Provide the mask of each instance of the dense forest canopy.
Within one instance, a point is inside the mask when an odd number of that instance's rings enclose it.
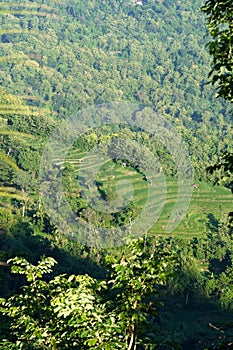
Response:
[[[223,101],[216,100],[214,90],[206,85],[208,68],[210,59],[205,49],[204,28],[204,18],[200,11],[201,1],[187,3],[163,1],[147,1],[141,6],[122,1],[110,2],[100,1],[83,3],[74,1],[67,4],[58,2],[45,5],[33,3],[33,7],[39,15],[32,14],[21,1],[18,8],[15,3],[5,3],[1,19],[1,47],[2,83],[8,94],[17,95],[22,105],[30,106],[31,111],[45,115],[53,115],[58,119],[66,117],[87,105],[112,101],[136,101],[151,106],[171,120],[176,121],[195,145],[195,139],[201,140],[206,148],[206,159],[211,158],[209,149],[219,151],[218,141],[222,140],[221,149],[227,147],[226,128],[230,121],[228,110]],[[205,141],[210,127],[213,135],[207,146]],[[192,152],[196,152],[196,158],[199,158],[197,147],[193,147]]]

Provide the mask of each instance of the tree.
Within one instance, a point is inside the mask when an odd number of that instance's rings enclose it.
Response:
[[[209,51],[213,58],[212,65],[212,69],[208,75],[212,77],[212,84],[218,83],[218,95],[233,102],[233,24],[232,20],[233,12],[233,5],[232,0],[207,0],[205,4],[202,8],[202,10],[207,16],[208,30],[213,40],[208,45]]]
[[[77,276],[73,275],[68,278],[64,275],[59,275],[49,282],[44,281],[42,278],[44,274],[50,273],[56,262],[53,258],[44,258],[39,262],[37,266],[31,264],[25,259],[20,258],[10,259],[9,263],[13,263],[12,272],[26,276],[27,281],[29,285],[25,286],[21,294],[15,295],[7,300],[2,299],[1,302],[0,312],[4,315],[9,317],[11,321],[11,328],[10,337],[4,339],[0,345],[1,349],[27,349],[31,348],[36,349],[80,349],[84,350],[91,349],[123,349],[122,342],[119,337],[119,332],[115,323],[116,315],[106,311],[106,307],[100,292],[107,287],[104,281],[100,282],[86,275],[81,275]]]
[[[213,40],[208,45],[209,51],[213,58],[212,65],[212,69],[209,74],[212,80],[212,84],[218,83],[217,89],[219,96],[233,103],[233,24],[232,20],[233,14],[233,5],[232,0],[207,0],[205,4],[202,8],[202,10],[207,16],[208,30]],[[233,153],[229,152],[226,152],[219,163],[209,167],[206,169],[211,173],[222,168],[223,174],[216,179],[217,184],[218,182],[224,180],[233,193],[233,182],[232,178],[233,170]]]
[[[22,293],[0,301],[0,314],[10,319],[10,328],[0,343],[0,349],[45,349],[117,350],[155,349],[156,335],[153,328],[154,324],[150,319],[158,313],[158,287],[165,282],[167,274],[167,262],[170,252],[162,250],[158,242],[148,244],[145,239],[141,238],[127,245],[123,255],[118,259],[111,256],[105,257],[111,271],[111,277],[110,281],[102,280],[97,280],[87,275],[59,275],[49,281],[44,276],[51,272],[56,262],[53,258],[42,258],[36,266],[21,258],[9,259],[8,263],[12,265],[12,272],[26,276],[27,285],[23,287]]]
[[[116,296],[113,302],[114,308],[118,316],[118,321],[122,330],[122,335],[126,345],[124,349],[128,350],[145,349],[149,348],[153,350],[156,342],[156,336],[154,328],[155,320],[158,313],[158,287],[166,282],[168,273],[167,268],[170,252],[160,244],[150,238],[142,238],[133,241],[127,245],[125,251],[120,259],[112,265],[113,270],[110,282],[112,286],[112,291]]]
[[[219,163],[212,166],[209,166],[207,169],[211,174],[217,171],[218,170],[222,170],[223,172],[224,173],[220,173],[219,176],[216,176],[215,183],[220,183],[223,181],[225,182],[227,187],[230,188],[232,193],[233,193],[233,153],[226,153],[221,157],[221,161]]]
[[[208,43],[209,51],[213,58],[212,63],[212,68],[209,74],[213,85],[217,83],[218,96],[233,103],[233,24],[232,20],[233,16],[233,5],[232,0],[207,0],[202,10],[207,16],[208,29],[213,41]],[[225,182],[233,193],[233,182],[232,178],[233,172],[233,153],[227,151],[222,157],[219,163],[207,168],[210,173],[223,170],[216,178],[216,183]],[[232,266],[228,266],[226,270],[219,276],[220,294],[220,302],[222,306],[228,307],[232,305],[232,301],[233,295],[231,286],[232,276]],[[219,349],[228,348],[233,344],[224,338],[224,342],[218,340],[212,344],[211,349]],[[209,284],[216,285],[210,278]],[[232,220],[233,214],[232,212],[229,214]],[[230,227],[230,233],[232,238],[232,231]]]

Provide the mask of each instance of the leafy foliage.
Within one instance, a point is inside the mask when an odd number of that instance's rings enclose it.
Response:
[[[210,54],[213,56],[212,69],[209,75],[212,76],[212,80],[213,84],[218,83],[218,95],[233,102],[233,26],[232,22],[233,10],[232,0],[219,1],[221,0],[208,0],[202,8],[202,10],[207,16],[208,26],[209,32],[213,40],[208,45]]]
[[[221,158],[220,162],[212,166],[209,166],[206,170],[212,174],[217,172],[215,171],[217,170],[221,170],[224,172],[218,176],[216,173],[216,175],[215,184],[217,184],[224,183],[227,187],[231,189],[231,190],[233,194],[233,154],[231,153],[225,153]]]
[[[127,350],[165,348],[192,348],[194,333],[196,344],[203,348],[220,342],[219,335],[210,337],[205,347],[191,323],[192,334],[188,336],[184,326],[180,327],[179,310],[192,314],[192,308],[199,310],[215,309],[218,304],[225,310],[232,310],[232,228],[226,223],[221,225],[212,217],[207,228],[208,237],[196,237],[190,241],[176,238],[141,239],[126,246],[122,253],[116,249],[112,254],[79,245],[58,233],[45,212],[37,193],[37,179],[41,153],[48,138],[60,120],[87,106],[112,101],[130,101],[155,107],[158,114],[164,115],[182,135],[193,161],[196,177],[203,178],[207,164],[217,161],[222,150],[227,151],[232,146],[230,107],[222,100],[215,101],[212,87],[206,85],[208,54],[205,50],[199,8],[202,0],[181,2],[144,0],[141,6],[134,2],[111,0],[77,2],[77,0],[55,2],[48,0],[46,5],[39,1],[31,3],[10,1],[1,3],[0,20],[0,77],[2,86],[0,90],[1,166],[0,175],[2,203],[0,209],[0,271],[1,295],[5,294],[1,304],[0,349],[123,349]],[[232,101],[232,1],[208,0],[203,10],[209,17],[209,29],[214,41],[209,46],[210,53],[214,55],[212,75],[213,83],[217,83],[220,96]],[[92,222],[104,220],[107,227],[115,217],[94,215],[77,190],[75,169],[69,160],[63,170],[63,185],[72,209]],[[163,165],[164,174],[176,175],[171,157],[155,138],[140,131],[134,133],[125,129],[126,140],[133,135],[154,153]],[[232,190],[232,155],[228,152],[219,164],[210,168],[213,177],[220,175],[217,181],[227,181]],[[93,130],[76,142],[76,150],[86,151],[99,144],[99,139],[110,142],[112,137],[97,130]],[[117,225],[130,221],[139,211],[131,204],[118,218]],[[99,188],[109,200],[115,198],[114,185],[108,187],[100,182]],[[126,145],[118,146],[119,162],[135,151]],[[9,275],[9,265],[4,261],[17,255],[22,257],[9,260],[16,278]],[[171,313],[178,314],[174,329],[168,321]],[[37,257],[44,254],[53,258],[44,258],[36,265]],[[147,117],[146,110],[141,110],[136,117]],[[103,272],[104,260],[109,270]],[[64,128],[61,143],[67,136]],[[68,277],[63,273],[80,273]],[[92,257],[100,266],[92,264]],[[55,268],[55,257],[60,262]]]
[[[41,278],[50,272],[55,263],[54,258],[43,258],[36,267],[23,258],[10,259],[7,264],[12,264],[11,273],[24,274],[29,285],[24,286],[22,293],[1,301],[1,313],[11,319],[11,334],[9,339],[4,339],[0,346],[14,349],[16,345],[20,349],[28,349],[32,347],[36,349],[67,349],[125,349],[129,350],[138,348],[139,343],[145,350],[150,344],[154,344],[155,339],[150,339],[153,332],[149,331],[148,317],[157,314],[156,288],[166,280],[166,254],[158,250],[159,246],[155,243],[152,250],[148,251],[145,239],[139,239],[138,241],[130,243],[127,248],[131,254],[112,264],[111,281],[98,281],[87,275],[70,276],[60,275],[47,282]]]

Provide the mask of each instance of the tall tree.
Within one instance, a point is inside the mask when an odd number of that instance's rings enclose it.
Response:
[[[213,84],[218,83],[217,89],[219,96],[233,103],[233,4],[232,0],[207,0],[205,4],[202,8],[202,10],[207,16],[207,20],[209,32],[212,38],[208,45],[209,47],[209,51],[213,58],[212,64],[212,68],[209,74]],[[225,173],[216,180],[218,181],[226,178],[227,183],[233,193],[233,153],[229,152],[224,154],[220,163],[210,167],[207,169],[211,172],[222,168]]]
[[[205,4],[202,8],[202,11],[207,15],[208,29],[213,40],[208,43],[209,51],[213,58],[212,63],[212,68],[209,75],[213,84],[217,83],[218,96],[219,96],[233,103],[233,4],[232,0],[207,0]],[[223,156],[219,163],[209,167],[207,170],[212,173],[220,169],[224,171],[217,177],[216,182],[225,181],[233,193],[233,153],[228,151]],[[227,290],[226,294],[222,292],[222,285],[228,286],[230,283],[226,281],[227,275],[231,281],[232,279],[232,267],[230,266],[220,276],[221,293],[220,302],[224,305],[231,303],[232,297],[232,290],[226,288]],[[211,349],[217,349],[230,348],[232,345],[232,337],[230,341],[226,339],[219,341],[219,339],[213,342]],[[232,223],[233,212],[230,212],[231,221]],[[232,229],[230,226],[230,234],[232,238]]]
[[[207,0],[205,4],[202,8],[202,10],[207,16],[208,30],[213,40],[208,43],[209,51],[213,58],[212,65],[212,69],[209,74],[212,78],[212,84],[218,83],[218,95],[233,102],[233,24],[232,20],[233,16],[233,4],[232,0]]]

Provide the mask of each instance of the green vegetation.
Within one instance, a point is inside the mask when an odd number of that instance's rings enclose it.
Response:
[[[165,280],[165,269],[166,265],[164,259],[165,252],[161,252],[156,246],[151,253],[147,250],[142,239],[136,243],[131,243],[128,248],[132,255],[114,263],[109,281],[98,281],[86,275],[80,276],[71,275],[68,279],[65,275],[58,276],[48,282],[42,280],[43,274],[51,272],[51,268],[55,262],[52,258],[43,259],[36,267],[25,260],[16,258],[8,262],[13,264],[12,273],[25,274],[29,285],[25,287],[22,294],[7,301],[2,300],[2,313],[12,319],[12,334],[16,340],[17,348],[33,347],[35,349],[45,348],[50,349],[56,348],[67,349],[75,348],[84,349],[92,348],[99,349],[133,349],[138,342],[144,346],[152,344],[150,337],[146,336],[148,332],[148,317],[153,317],[157,312],[156,291],[153,284],[162,284]],[[3,340],[3,348],[14,348],[15,341]]]
[[[213,40],[208,44],[210,53],[213,59],[212,64],[212,69],[209,75],[211,76],[212,82],[213,84],[217,83],[219,95],[225,99],[229,100],[233,103],[233,90],[232,86],[233,80],[233,76],[232,72],[233,68],[232,47],[233,28],[232,23],[232,15],[233,7],[231,1],[216,1],[213,7],[213,1],[206,1],[206,5],[202,7],[203,12],[207,15],[208,25],[208,29],[210,34]]]
[[[89,195],[88,201],[91,202],[91,197],[95,198],[99,193],[105,201],[114,201],[127,193],[128,182],[123,182],[127,179],[132,186],[133,193],[131,198],[128,203],[122,217],[121,212],[117,215],[105,215],[102,224],[106,226],[122,223],[129,223],[129,211],[126,215],[126,209],[130,210],[133,215],[131,219],[137,216],[141,212],[147,201],[149,183],[146,179],[144,175],[131,166],[124,167],[121,162],[108,161],[100,168],[96,178],[97,192],[91,193],[86,187],[83,192]],[[173,232],[174,235],[186,238],[194,236],[204,236],[208,231],[209,214],[212,214],[217,220],[224,221],[232,208],[232,198],[231,191],[223,186],[215,187],[210,183],[200,182],[198,188],[193,190],[192,199],[185,217],[177,228]],[[95,157],[88,159],[88,163],[85,162],[85,153],[79,154],[76,150],[72,150],[66,159],[69,176],[73,173],[72,185],[70,182],[66,194],[70,204],[75,212],[80,212],[83,217],[89,213],[90,215],[90,209],[85,210],[87,207],[87,201],[80,201],[79,196],[81,191],[80,186],[83,188],[79,175],[80,159],[82,159],[81,171],[87,171],[87,166],[90,174],[95,166]],[[158,219],[158,221],[150,230],[150,234],[166,234],[166,229],[170,213],[175,204],[177,197],[178,184],[175,178],[167,175],[166,182],[166,197],[164,201],[164,207]],[[163,201],[159,188],[164,185],[161,178],[152,189],[153,197]],[[66,174],[66,168],[63,172],[64,178]],[[76,204],[75,201],[74,188],[76,193]],[[135,211],[132,212],[132,205]],[[68,167],[69,163],[72,167]]]
[[[232,170],[232,36],[232,0],[183,1],[157,0],[132,1],[118,0],[52,1],[11,1],[0,1],[0,264],[0,349],[52,349],[105,350],[231,349],[233,341],[232,319],[233,315]],[[176,160],[156,134],[135,126],[111,125],[106,115],[106,124],[101,127],[93,126],[74,141],[64,161],[61,154],[53,163],[43,157],[47,178],[55,194],[54,206],[61,207],[66,200],[77,220],[85,223],[79,237],[86,237],[86,245],[74,239],[65,220],[62,231],[52,218],[41,197],[41,161],[51,136],[59,126],[59,144],[66,146],[70,140],[69,120],[72,116],[79,124],[80,112],[87,113],[88,107],[117,102],[124,107],[124,102],[137,104],[133,120],[152,125],[165,118],[168,131],[167,138],[172,138],[169,124],[182,138],[189,153],[193,168],[193,191],[189,208],[177,227],[169,235],[166,229],[177,199],[180,179]],[[143,229],[138,238],[132,240],[131,231],[133,222],[143,213],[149,192],[155,201],[154,222],[150,230]],[[98,242],[92,246],[96,226],[102,229],[123,228],[125,237],[108,235],[105,248]],[[179,157],[183,161],[180,145],[173,142]],[[60,175],[62,182],[62,197],[56,182]],[[147,167],[157,171],[155,178],[146,172]],[[205,14],[207,21],[210,38],[206,36]],[[102,117],[101,112],[95,114],[96,122]],[[52,157],[56,152],[56,146],[50,150]],[[181,203],[188,199],[182,193]],[[208,71],[212,84],[208,84]],[[219,98],[215,98],[215,85]]]

